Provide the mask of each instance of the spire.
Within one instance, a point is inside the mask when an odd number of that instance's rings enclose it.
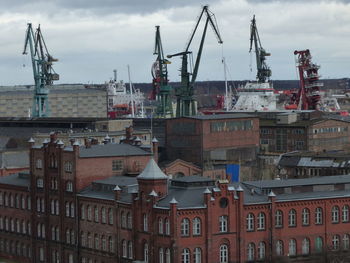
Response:
[[[156,163],[152,157],[145,168],[142,173],[137,176],[137,179],[151,180],[162,179],[168,179],[168,176],[162,172],[158,165]]]

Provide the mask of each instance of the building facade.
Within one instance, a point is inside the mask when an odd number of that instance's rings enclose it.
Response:
[[[51,140],[40,147],[32,147],[30,153],[30,175],[18,174],[0,178],[0,256],[10,258],[19,262],[46,262],[51,263],[66,262],[99,263],[132,262],[136,261],[158,263],[197,262],[217,263],[244,262],[303,262],[316,259],[321,262],[340,255],[347,263],[350,230],[349,225],[350,179],[348,175],[307,179],[256,181],[231,184],[225,180],[217,181],[199,176],[189,176],[170,180],[160,169],[151,156],[130,145],[122,149],[108,145],[85,147],[77,145],[65,147],[52,136]],[[124,154],[124,159],[120,159],[120,149]]]

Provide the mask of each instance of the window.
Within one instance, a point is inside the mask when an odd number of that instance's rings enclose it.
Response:
[[[349,207],[348,205],[344,205],[342,209],[342,222],[349,222]]]
[[[164,263],[164,252],[163,248],[159,248],[159,263]]]
[[[86,241],[84,232],[82,231],[80,236],[81,238],[81,243],[82,247],[86,247]]]
[[[227,232],[228,230],[228,217],[225,215],[221,216],[219,218],[219,232]]]
[[[9,202],[7,193],[4,193],[4,205],[7,206],[9,205]]]
[[[89,248],[93,248],[93,244],[92,237],[90,233],[89,232],[87,237],[88,245]]]
[[[127,257],[127,244],[126,240],[123,240],[122,243],[122,257]]]
[[[132,241],[129,241],[128,244],[128,256],[131,260],[133,257],[133,250]]]
[[[68,261],[68,263],[73,263],[74,262],[73,259],[73,254],[69,254]]]
[[[165,263],[171,263],[171,257],[170,250],[168,247],[165,252],[165,257],[166,259]]]
[[[170,223],[168,218],[166,218],[165,221],[165,233],[166,235],[170,235]]]
[[[147,214],[144,214],[143,217],[143,229],[144,231],[148,231],[148,218]]]
[[[99,210],[97,206],[95,206],[94,209],[94,220],[95,222],[99,222]]]
[[[265,214],[261,212],[261,213],[258,214],[258,222],[257,229],[260,230],[264,230],[265,228]]]
[[[254,215],[251,213],[248,214],[246,219],[247,223],[246,227],[247,231],[253,231],[254,229]]]
[[[40,261],[44,261],[44,248],[40,247],[39,250],[39,259]]]
[[[164,219],[160,218],[158,220],[158,232],[159,234],[163,234],[163,220]]]
[[[258,249],[258,259],[260,260],[264,260],[265,258],[266,251],[266,247],[265,242],[259,242]]]
[[[339,248],[340,240],[339,235],[334,235],[332,239],[332,249],[334,250],[338,250]]]
[[[283,242],[280,240],[279,239],[276,243],[276,255],[278,256],[282,256],[283,254]]]
[[[296,240],[294,239],[290,239],[289,242],[289,256],[295,256],[296,254]]]
[[[67,181],[66,186],[66,191],[69,192],[73,192],[73,183],[71,181]]]
[[[277,210],[275,214],[275,227],[278,228],[282,227],[283,225],[283,212],[281,210]]]
[[[70,231],[68,228],[66,231],[66,243],[69,244],[71,243],[70,236]]]
[[[113,238],[111,237],[109,237],[109,252],[114,252],[114,245]]]
[[[70,215],[73,219],[75,216],[75,206],[73,202],[70,202]]]
[[[121,213],[121,226],[122,228],[126,228],[126,215],[123,210]]]
[[[4,204],[3,199],[3,194],[4,193],[0,192],[0,206],[2,206]]]
[[[99,249],[99,238],[97,234],[96,233],[94,237],[95,249]]]
[[[194,263],[199,263],[203,262],[201,260],[202,252],[201,248],[197,247],[196,249],[195,247],[194,254]]]
[[[144,245],[144,262],[147,263],[148,263],[148,257],[149,259],[148,255],[149,255],[148,245],[146,242]],[[190,262],[185,262],[188,263]]]
[[[37,178],[36,183],[37,181],[37,188],[43,188],[44,186],[43,178]]]
[[[302,242],[302,254],[304,255],[308,255],[310,252],[310,242],[308,238],[304,238]]]
[[[27,197],[27,209],[30,210],[31,210],[31,198],[29,197]]]
[[[37,159],[36,162],[36,169],[42,169],[42,160],[41,159]]]
[[[317,207],[319,208],[316,208],[315,213],[315,224],[322,224],[323,212],[322,208],[321,207]]]
[[[81,205],[81,219],[84,220],[85,220],[85,206],[83,205]]]
[[[289,212],[289,219],[288,217],[289,221],[287,222],[289,222],[289,226],[296,226],[296,211],[293,209],[292,208]]]
[[[50,211],[53,216],[55,213],[55,200],[51,200],[51,207]]]
[[[20,201],[19,196],[17,193],[15,196],[15,208],[17,208],[18,209],[20,205]]]
[[[310,213],[309,209],[305,208],[302,210],[302,225],[309,225],[309,219]]]
[[[184,250],[183,248],[182,254],[182,258],[181,263],[190,263],[190,253],[189,249],[185,248]]]
[[[130,212],[128,213],[127,214],[127,227],[130,229],[132,229],[132,217]]]
[[[104,225],[106,222],[106,209],[107,208],[103,207],[101,209],[101,221]]]
[[[112,225],[113,225],[113,212],[112,208],[109,208],[108,212],[109,224]]]
[[[184,218],[181,223],[181,236],[189,236],[189,219],[185,218]]]
[[[107,243],[106,238],[103,234],[101,240],[102,249],[103,251],[107,251]]]
[[[255,259],[255,247],[254,243],[250,243],[248,244],[247,253],[247,257],[248,261],[254,261]]]
[[[87,208],[87,219],[90,221],[92,221],[92,210],[90,205],[88,205]]]
[[[65,209],[66,213],[66,217],[69,217],[70,215],[70,207],[69,202],[65,202],[65,206],[66,210]]]
[[[119,171],[123,170],[123,160],[113,160],[112,163],[112,171]]]
[[[321,237],[317,237],[315,241],[315,248],[316,252],[320,253],[321,252],[323,251],[323,238]]]
[[[339,207],[337,206],[333,206],[331,211],[332,217],[332,223],[339,223]]]
[[[195,217],[197,218],[194,218],[193,223],[193,235],[200,235],[201,233],[201,221],[199,217]]]
[[[343,250],[349,250],[349,236],[348,234],[344,234],[343,239]]]
[[[10,200],[10,207],[12,207],[13,209],[14,205],[14,198],[12,194],[10,192],[9,196]]]
[[[73,164],[73,163],[69,161],[64,163],[64,168],[65,172],[67,172],[71,173],[72,172]]]

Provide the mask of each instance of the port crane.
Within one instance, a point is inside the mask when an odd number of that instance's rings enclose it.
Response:
[[[153,54],[158,56],[152,66],[152,71],[153,83],[152,81],[153,88],[150,99],[159,101],[159,103],[157,107],[156,114],[159,117],[164,118],[169,117],[173,117],[173,110],[172,106],[171,97],[172,87],[168,83],[168,73],[167,66],[171,62],[164,57],[163,48],[160,33],[160,27],[156,25],[155,45]]]
[[[222,44],[223,42],[220,35],[216,22],[214,14],[210,12],[207,5],[205,5],[202,10],[199,16],[196,24],[190,36],[190,38],[183,52],[178,53],[166,56],[170,58],[177,56],[181,56],[182,60],[181,69],[181,86],[175,90],[175,94],[177,98],[176,115],[177,117],[186,116],[191,116],[196,114],[196,108],[194,96],[194,85],[197,76],[202,53],[204,43],[206,35],[208,24],[211,26],[219,43]],[[188,70],[188,64],[189,56],[193,53],[189,49],[195,34],[202,19],[205,14],[206,16],[205,24],[196,58],[192,74]]]
[[[48,98],[49,91],[48,86],[52,85],[54,81],[59,79],[59,75],[55,73],[52,67],[53,62],[59,61],[52,57],[48,51],[47,47],[41,32],[40,25],[39,25],[34,35],[32,24],[28,23],[25,39],[23,54],[27,54],[27,49],[29,45],[33,71],[35,85],[34,88],[34,92],[32,114],[33,117],[50,117],[50,110]]]
[[[284,107],[287,109],[312,110],[316,110],[320,105],[320,88],[324,85],[319,80],[318,70],[320,66],[313,63],[311,54],[309,49],[293,52],[296,58],[296,62],[298,70],[300,83],[299,82],[300,88],[291,92],[290,102]]]
[[[256,55],[257,77],[257,81],[260,83],[264,83],[268,81],[271,75],[271,71],[269,67],[267,65],[265,61],[266,60],[266,56],[270,56],[271,54],[265,51],[266,50],[262,47],[258,31],[256,24],[255,16],[254,14],[252,21],[251,20],[250,33],[250,47],[249,52],[251,52],[253,48],[253,43],[254,45]]]

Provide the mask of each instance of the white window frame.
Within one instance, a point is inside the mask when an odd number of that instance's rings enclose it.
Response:
[[[219,232],[223,233],[228,232],[228,217],[227,215],[223,215],[219,217]]]

